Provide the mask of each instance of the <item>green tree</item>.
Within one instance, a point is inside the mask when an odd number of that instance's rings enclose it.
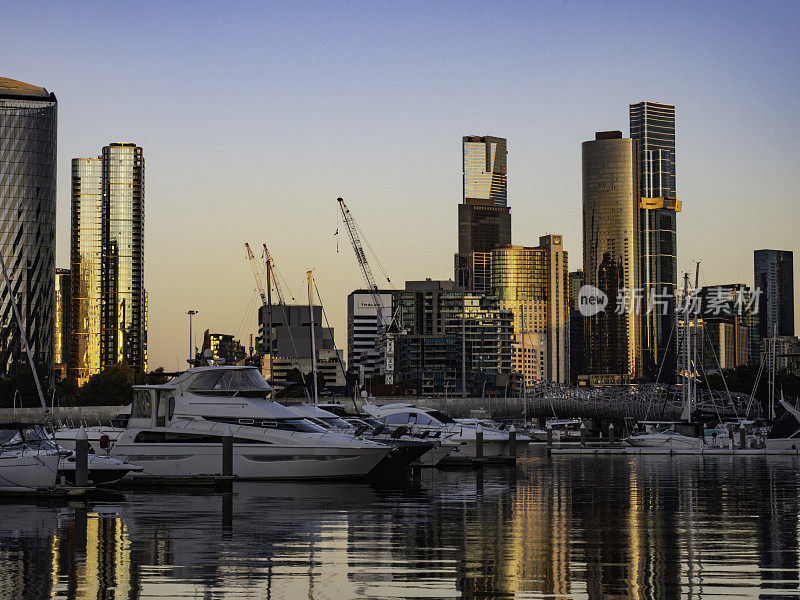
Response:
[[[134,381],[134,371],[125,361],[109,366],[99,373],[94,375],[80,388],[79,403],[86,406],[109,405],[125,405],[132,402],[132,385]]]

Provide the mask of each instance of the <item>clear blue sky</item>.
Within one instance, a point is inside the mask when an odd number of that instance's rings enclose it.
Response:
[[[150,294],[150,367],[184,365],[187,352],[187,308],[199,309],[195,326],[247,337],[256,327],[254,285],[242,244],[267,242],[295,296],[303,297],[305,269],[313,267],[340,346],[346,346],[346,293],[362,284],[346,239],[336,254],[336,196],[344,196],[397,286],[407,279],[451,277],[457,238],[456,213],[461,191],[460,139],[463,134],[490,134],[509,138],[509,189],[514,243],[534,245],[542,233],[563,233],[573,269],[581,263],[580,143],[599,130],[620,129],[628,135],[627,104],[645,99],[677,105],[677,187],[684,209],[678,220],[679,266],[683,271],[700,259],[705,284],[753,280],[752,249],[770,247],[800,251],[800,160],[800,3],[667,3],[531,2],[429,3],[101,3],[94,4],[6,2],[0,20],[0,75],[47,87],[59,98],[58,265],[69,263],[69,159],[95,155],[110,141],[136,141],[146,155],[146,284]]]

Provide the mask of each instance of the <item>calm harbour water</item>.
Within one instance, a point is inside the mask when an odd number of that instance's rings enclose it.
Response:
[[[393,485],[360,483],[238,483],[232,495],[125,492],[87,504],[0,504],[0,599],[37,598],[243,598],[252,599],[449,598],[781,598],[800,596],[798,561],[800,460],[782,457],[557,456],[521,458],[516,468],[487,468],[483,470],[428,470]]]

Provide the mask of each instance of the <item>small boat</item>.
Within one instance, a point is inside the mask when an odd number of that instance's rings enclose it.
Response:
[[[107,424],[101,425],[84,425],[84,430],[89,440],[89,445],[98,453],[110,447],[125,430],[131,413],[130,404],[118,412],[114,418]],[[75,450],[75,438],[79,430],[78,426],[56,428],[54,436],[56,443],[61,447],[71,450]]]
[[[509,456],[509,433],[492,427],[484,428],[480,423],[460,422],[435,409],[418,407],[409,403],[396,403],[380,406],[366,403],[363,408],[368,413],[388,426],[397,427],[403,426],[415,433],[428,432],[429,435],[457,444],[459,448],[460,458],[476,459],[476,434],[481,428],[483,436],[483,457]],[[523,454],[531,439],[523,434],[516,436],[515,448],[517,456]]]
[[[623,442],[631,446],[638,447],[682,449],[699,449],[707,447],[703,439],[704,438],[688,436],[678,431],[676,424],[660,427],[654,424],[647,424],[645,431],[634,433],[623,439]]]
[[[0,424],[0,493],[30,493],[53,486],[57,483],[59,461],[62,457],[57,448],[49,441],[42,426],[18,423]]]
[[[766,441],[766,448],[769,450],[796,450],[800,449],[800,411],[786,401],[781,392],[781,397],[779,401],[785,412],[779,419],[773,420]]]

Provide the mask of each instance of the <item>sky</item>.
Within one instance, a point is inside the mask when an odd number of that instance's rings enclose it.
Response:
[[[346,295],[363,284],[348,238],[333,235],[339,226],[336,197],[343,196],[396,287],[406,280],[452,278],[457,239],[457,206],[461,197],[461,136],[492,135],[508,138],[508,192],[514,244],[535,245],[544,233],[563,234],[571,271],[581,266],[581,141],[593,139],[595,131],[618,129],[628,136],[628,104],[647,99],[676,105],[677,193],[684,206],[678,217],[678,265],[681,272],[701,261],[701,285],[753,280],[753,249],[769,247],[800,252],[800,51],[800,5],[796,2],[643,3],[639,2],[341,2],[337,3],[153,2],[122,3],[5,2],[0,21],[0,75],[45,87],[59,97],[57,267],[69,267],[70,158],[95,156],[109,142],[132,141],[144,148],[146,167],[145,281],[149,296],[148,367],[185,367],[189,344],[187,309],[198,310],[194,324],[198,346],[204,329],[237,335],[246,346],[257,327],[258,295],[243,244],[268,245],[289,291],[304,303],[306,270],[312,269],[339,347],[346,350]]]

